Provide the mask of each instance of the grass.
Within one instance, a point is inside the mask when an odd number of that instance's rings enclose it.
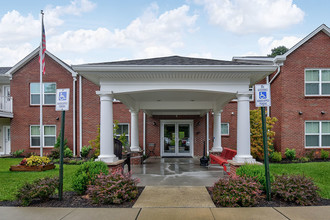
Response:
[[[315,184],[320,188],[320,196],[323,198],[330,199],[330,162],[313,162],[309,163],[301,163],[279,164],[270,164],[270,173],[274,175],[289,174],[297,174],[304,175],[313,179]],[[263,173],[264,171],[264,166],[255,165],[251,165],[252,169],[261,169]]]
[[[10,165],[17,165],[21,160],[21,158],[0,158],[0,201],[9,200],[15,200],[15,195],[18,189],[26,182],[31,182],[36,179],[41,178],[48,176],[59,176],[59,167],[57,164],[55,169],[41,172],[13,172],[9,171]],[[71,187],[71,178],[76,169],[80,166],[76,165],[64,165],[64,169],[63,188],[64,191],[74,191]]]

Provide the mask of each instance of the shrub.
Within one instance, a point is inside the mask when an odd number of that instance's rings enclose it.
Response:
[[[12,153],[13,157],[19,157],[23,155],[24,151],[24,149],[19,150],[15,151]]]
[[[19,189],[17,194],[16,195],[17,200],[20,201],[21,205],[26,206],[27,206],[31,203],[33,199],[39,199],[43,201],[49,199],[51,195],[55,194],[55,190],[59,187],[59,181],[57,177],[52,178],[48,177],[43,178],[35,180],[34,182],[30,183],[26,183]]]
[[[66,148],[64,151],[64,155],[62,155],[66,158],[72,158],[73,157],[73,153],[71,149],[70,148]]]
[[[93,185],[88,186],[87,194],[90,196],[94,203],[103,204],[110,204],[114,203],[116,204],[120,204],[126,201],[130,201],[136,198],[138,191],[137,187],[138,179],[131,178],[130,173],[122,174],[121,171],[117,171],[108,175],[100,174],[96,179]]]
[[[108,174],[108,169],[107,165],[103,162],[99,161],[90,161],[80,165],[76,172],[74,174],[72,178],[72,187],[76,192],[80,194],[84,194],[85,193],[87,189],[87,185],[93,185],[96,178],[98,174],[102,173],[104,174]]]
[[[286,158],[289,160],[294,160],[296,157],[296,151],[297,150],[293,149],[286,148],[285,153]]]
[[[60,143],[61,139],[60,134],[57,136],[56,143],[54,145],[54,150],[52,150],[50,155],[48,155],[52,158],[56,159],[60,158]],[[64,157],[71,157],[69,151],[66,149],[68,149],[72,152],[69,148],[67,144],[68,140],[66,138],[64,141],[64,147],[63,145],[64,153]],[[69,155],[66,156],[65,154],[66,150],[67,150],[67,154]]]
[[[305,153],[305,157],[306,157],[311,161],[315,159],[315,150],[311,150]]]
[[[306,157],[302,157],[298,159],[299,161],[304,163],[305,162],[309,162],[310,160],[310,159]]]
[[[272,184],[271,190],[273,195],[288,202],[293,202],[299,205],[313,205],[318,202],[320,198],[318,194],[319,189],[314,183],[311,178],[299,175],[291,175],[293,176],[285,175],[280,175],[282,176],[277,176],[275,180]]]
[[[25,158],[21,161],[20,165],[33,166],[46,165],[50,163],[51,161],[48,157],[44,156],[43,157],[37,156],[32,156],[28,158]]]
[[[273,152],[271,156],[271,161],[276,162],[281,162],[282,161],[282,157],[281,152]]]
[[[245,176],[248,177],[253,178],[257,181],[262,185],[265,190],[266,186],[266,182],[265,171],[264,166],[258,165],[251,165],[247,164],[242,166],[236,170],[236,174],[243,177]],[[275,178],[270,172],[270,182],[272,182],[276,179]]]
[[[87,157],[89,153],[92,148],[91,146],[83,146],[81,152],[80,151],[81,157],[86,158]]]
[[[251,152],[252,156],[258,160],[263,160],[264,157],[263,142],[262,124],[261,113],[260,109],[255,109],[257,110],[251,110],[250,113],[250,130],[251,136],[250,134],[251,144]],[[273,126],[277,120],[277,118],[266,117],[267,138],[269,151],[270,154],[273,150],[273,143],[275,135],[275,131],[272,131]]]
[[[324,151],[326,150],[321,149],[321,157],[323,160],[327,160],[329,157],[329,151]]]
[[[213,200],[216,204],[227,207],[238,207],[242,206],[243,207],[254,206],[258,201],[261,197],[261,184],[253,178],[247,177],[235,176],[231,176],[225,179],[221,179],[213,185]]]

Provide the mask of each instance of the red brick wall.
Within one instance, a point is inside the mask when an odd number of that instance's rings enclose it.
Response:
[[[29,62],[15,73],[14,73],[10,83],[11,89],[11,94],[13,98],[13,106],[14,116],[11,122],[11,148],[13,152],[20,149],[25,149],[25,153],[34,152],[40,154],[40,148],[30,148],[30,125],[39,125],[39,114],[40,110],[39,106],[30,106],[30,82],[40,82],[38,55]],[[57,88],[69,88],[71,92],[73,79],[70,73],[48,56],[46,54],[46,73],[43,77],[43,82],[56,82]],[[57,118],[61,119],[61,112],[55,111],[55,105],[51,106],[43,106],[43,125],[56,125],[56,135],[59,135],[60,131],[60,120],[56,120]],[[66,112],[65,129],[65,136],[68,140],[68,145],[72,150],[72,91],[70,94],[70,101],[69,111]],[[45,154],[49,153],[51,149],[44,148],[44,152]]]
[[[304,122],[307,120],[330,120],[330,104],[329,106],[330,97],[305,97],[304,92],[304,71],[308,68],[330,68],[330,37],[321,31],[287,57],[283,67],[281,69],[281,73],[272,85],[272,108],[271,112],[273,116],[277,117],[279,120],[275,130],[278,134],[276,138],[276,148],[284,154],[285,148],[296,148],[298,156],[303,156],[305,153],[304,143],[305,135]],[[327,114],[322,115],[320,111],[325,111]],[[300,110],[304,113],[301,115],[297,114]]]

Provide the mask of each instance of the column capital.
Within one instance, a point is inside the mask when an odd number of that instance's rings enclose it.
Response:
[[[252,95],[252,93],[250,92],[239,92],[236,94],[237,100],[238,101],[250,101],[250,95]]]
[[[112,91],[96,91],[96,94],[100,96],[101,100],[110,100],[111,98],[111,102],[113,100],[114,96],[114,95]]]
[[[138,114],[139,112],[139,110],[137,109],[131,109],[128,111],[132,114]]]

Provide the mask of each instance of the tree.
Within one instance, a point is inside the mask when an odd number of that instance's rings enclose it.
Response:
[[[266,55],[269,57],[276,57],[278,55],[282,55],[288,51],[289,49],[287,47],[283,46],[278,46],[278,47],[271,49],[271,54]]]
[[[251,110],[250,113],[250,129],[251,137],[250,135],[251,145],[251,152],[252,156],[258,160],[263,160],[264,157],[263,142],[262,124],[261,113],[260,109],[255,109],[257,110]],[[276,118],[266,117],[267,139],[268,137],[268,147],[269,153],[273,152],[274,148],[273,147],[273,143],[275,135],[275,131],[272,131],[273,125],[279,120]]]

